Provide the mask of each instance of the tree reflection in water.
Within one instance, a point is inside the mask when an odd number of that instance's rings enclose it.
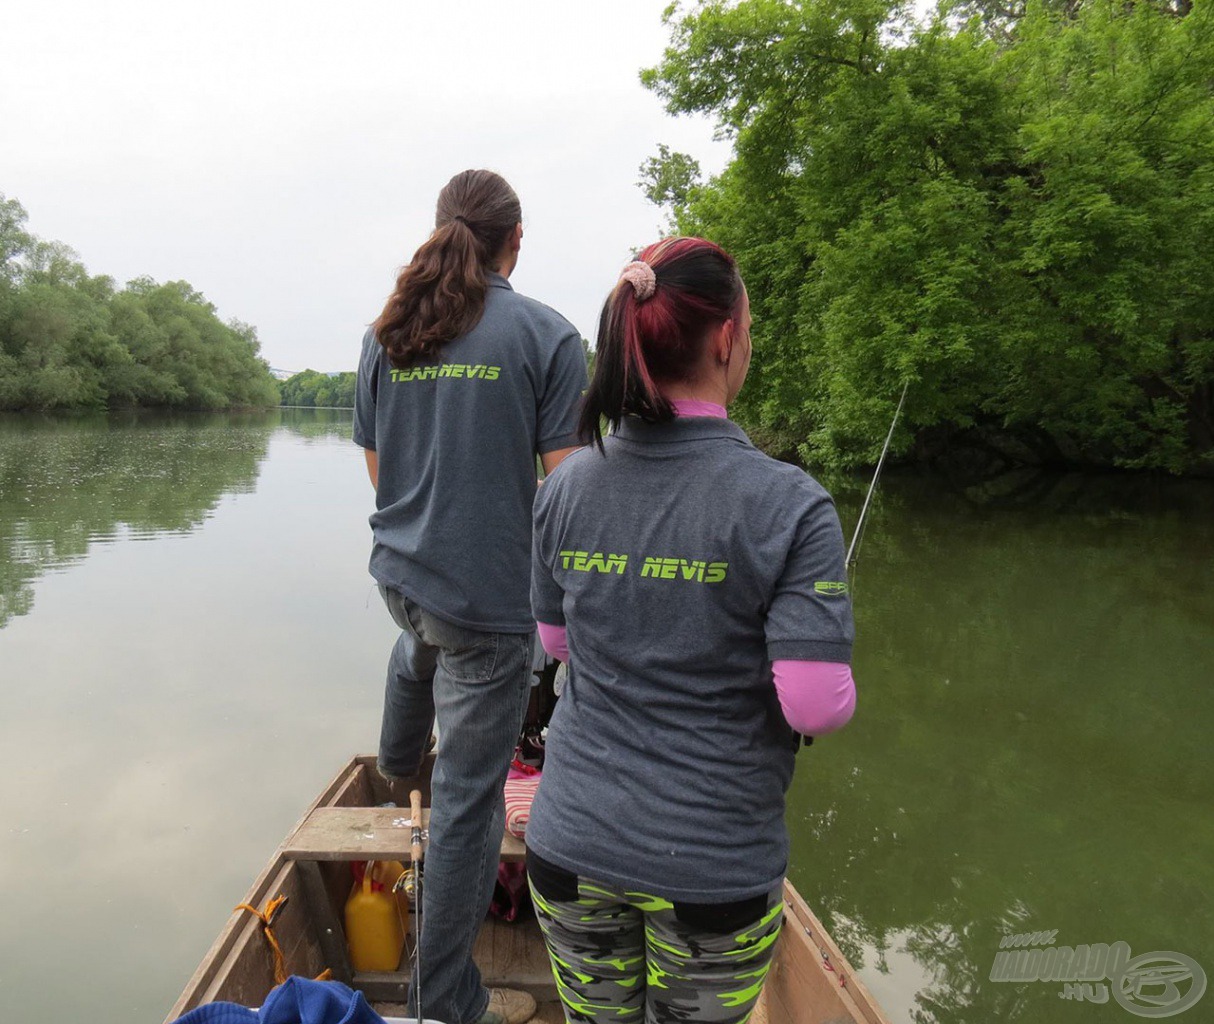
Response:
[[[280,414],[276,412],[205,414],[135,413],[63,417],[7,414],[0,417],[0,626],[32,609],[36,579],[84,558],[93,544],[109,542],[119,536],[148,537],[166,533],[188,533],[207,519],[224,495],[251,491]]]
[[[1199,958],[1213,948],[1214,778],[1208,737],[1214,725],[1214,593],[1208,573],[1214,558],[1214,483],[1137,477],[1020,476],[953,488],[937,477],[900,473],[883,481],[854,580],[858,709],[849,728],[802,751],[790,799],[791,875],[845,951],[889,1001],[920,1024],[1096,1021],[1109,1008],[1059,1000],[1060,983],[992,983],[988,974],[1004,933],[1058,929],[1057,945],[1127,941],[1135,953],[1176,949]],[[864,481],[831,480],[847,529],[863,496]],[[908,956],[917,970],[898,972]]]

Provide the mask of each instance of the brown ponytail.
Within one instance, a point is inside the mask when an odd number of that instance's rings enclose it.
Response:
[[[487,286],[486,273],[522,217],[518,197],[504,178],[488,170],[467,170],[453,177],[438,196],[434,231],[399,275],[394,290],[372,328],[394,366],[401,368],[438,356],[444,344],[470,331],[482,317]]]

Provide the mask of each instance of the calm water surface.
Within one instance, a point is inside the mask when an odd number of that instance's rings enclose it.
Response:
[[[348,442],[349,413],[293,410],[259,415],[0,420],[0,996],[0,1019],[18,1021],[158,1022],[261,866],[304,806],[350,754],[375,747],[384,662],[395,632],[365,573],[372,496],[359,450]],[[987,979],[1002,933],[1057,929],[1059,944],[1126,941],[1136,954],[1174,949],[1214,968],[1214,485],[1119,477],[1013,477],[969,490],[917,474],[888,477],[868,528],[855,584],[859,710],[851,726],[802,753],[788,808],[794,848],[791,875],[898,1024],[1132,1022],[1126,1009],[1059,1000],[1059,983],[992,983]],[[860,505],[862,482],[832,481],[847,528]],[[1214,993],[1176,1020],[1214,1021]]]

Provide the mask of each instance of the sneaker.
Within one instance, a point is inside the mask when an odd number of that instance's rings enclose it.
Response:
[[[490,989],[490,1000],[487,1009],[476,1024],[527,1024],[536,1013],[537,1007],[535,999],[527,992],[502,988]]]

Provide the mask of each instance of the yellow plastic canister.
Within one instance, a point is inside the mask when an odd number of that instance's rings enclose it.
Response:
[[[390,887],[404,869],[398,862],[385,862],[377,880],[385,882],[386,889],[375,891],[372,886],[376,862],[368,862],[361,886],[356,882],[344,908],[345,929],[353,968],[359,972],[396,970],[400,962],[404,941],[407,913]]]
[[[397,882],[406,872],[405,866],[398,860],[368,862],[373,865],[372,872],[374,881],[382,884],[386,890],[393,891]],[[409,898],[403,888],[395,890],[397,902],[401,912],[402,931],[407,935],[409,924]]]

